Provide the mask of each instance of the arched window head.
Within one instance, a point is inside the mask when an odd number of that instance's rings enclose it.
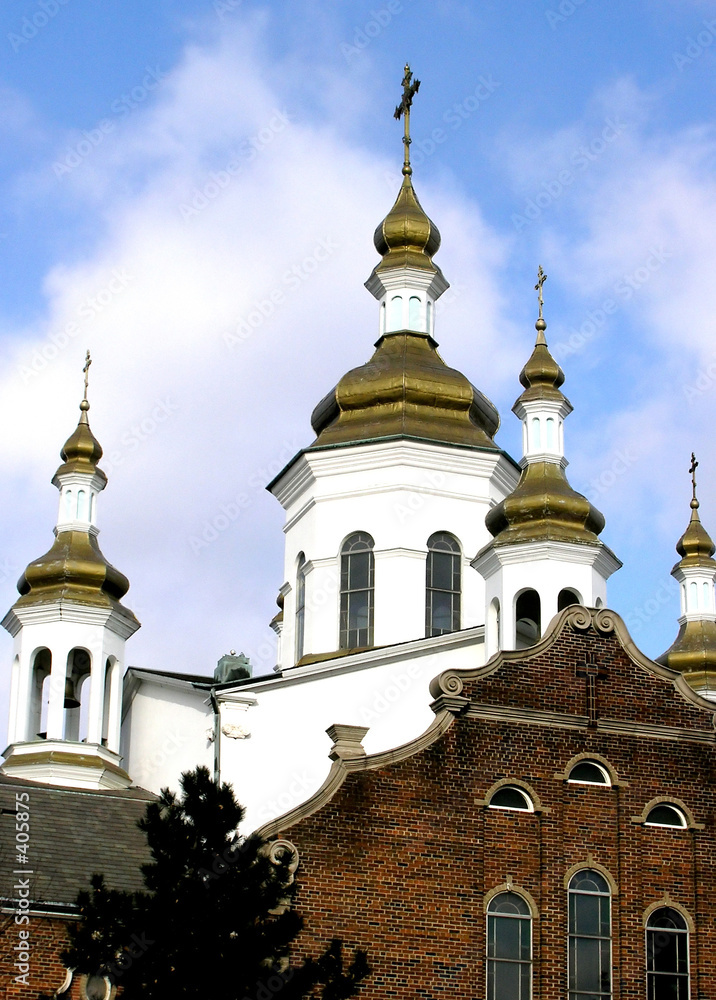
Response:
[[[535,590],[526,590],[517,597],[515,612],[516,626],[516,648],[525,648],[535,644],[541,636],[541,603],[539,595]]]
[[[685,920],[681,913],[670,906],[653,910],[647,922],[646,937],[647,971],[647,995],[649,999],[688,1000],[689,994],[689,953],[688,928]]]
[[[531,799],[527,793],[517,786],[511,785],[506,785],[499,788],[492,796],[489,803],[490,808],[530,812],[534,812],[534,806]]]
[[[397,295],[392,297],[390,304],[389,323],[388,329],[392,331],[403,329],[403,301],[402,296]]]
[[[527,902],[515,892],[502,892],[492,898],[487,909],[487,1000],[530,1000],[532,973],[532,916]]]
[[[581,603],[579,596],[573,589],[567,588],[561,590],[558,596],[558,611],[562,611],[567,607]]]
[[[297,561],[296,592],[295,631],[295,659],[297,663],[302,658],[304,651],[305,617],[305,566],[306,562],[304,553],[300,552]]]
[[[437,636],[458,630],[460,626],[461,600],[461,559],[460,546],[453,536],[445,532],[439,532],[429,537],[426,567],[426,636]]]
[[[416,296],[411,296],[409,299],[409,330],[422,331],[421,316],[422,308],[420,298]]]
[[[581,760],[570,770],[568,780],[569,782],[594,785],[611,786],[611,780],[608,772],[604,766],[592,760]]]
[[[645,825],[678,828],[687,828],[687,823],[686,818],[683,812],[676,806],[666,803],[660,803],[652,808],[647,815]]]
[[[374,569],[373,538],[365,532],[357,532],[348,537],[342,546],[341,555],[340,632],[340,649],[347,649],[373,646],[374,593]]]
[[[592,869],[582,869],[571,878],[568,891],[569,903],[568,927],[569,931],[568,974],[569,1000],[600,1000],[612,997],[611,940],[611,894],[609,885],[602,874]]]

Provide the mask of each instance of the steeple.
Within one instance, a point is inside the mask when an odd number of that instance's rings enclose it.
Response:
[[[268,487],[286,510],[284,581],[279,588],[286,604],[272,624],[281,633],[279,659],[282,670],[340,656],[347,651],[435,637],[448,630],[483,625],[483,580],[469,570],[468,558],[488,540],[483,518],[490,504],[500,500],[516,485],[516,466],[493,440],[500,422],[497,410],[464,374],[445,365],[435,342],[435,303],[449,285],[434,260],[441,237],[416,196],[410,159],[410,114],[420,83],[405,66],[401,99],[393,117],[404,120],[402,182],[394,204],[375,232],[374,241],[380,258],[365,285],[379,302],[379,335],[371,359],[344,375],[311,414],[316,439],[293,459]],[[439,620],[437,589],[431,586],[426,603],[426,578],[440,559],[450,561],[453,584],[449,617]]]
[[[1,623],[15,638],[15,657],[11,687],[10,744],[3,772],[58,784],[113,787],[129,784],[129,778],[120,766],[119,739],[125,640],[141,626],[131,611],[119,603],[129,588],[129,580],[105,559],[97,543],[96,509],[97,497],[108,481],[98,464],[103,452],[89,425],[88,376],[91,359],[87,351],[84,369],[85,381],[78,425],[61,450],[62,462],[52,480],[60,494],[54,544],[47,553],[29,564],[17,584],[20,596]]]
[[[433,258],[440,245],[440,233],[420,204],[413,187],[410,159],[410,108],[420,85],[406,64],[403,81],[403,95],[393,117],[404,120],[404,148],[403,181],[393,208],[375,230],[374,243],[381,258],[365,285],[379,302],[380,334],[373,357],[365,364],[347,373],[313,411],[312,424],[317,437],[312,448],[404,436],[472,447],[496,449],[493,439],[500,418],[494,405],[461,373],[448,367],[439,355],[434,337],[435,303],[449,285]]]
[[[537,334],[533,352],[518,377],[524,389],[512,409],[523,424],[522,474],[515,490],[488,512],[485,523],[493,539],[477,556],[471,565],[485,576],[488,594],[492,589],[494,606],[487,608],[487,651],[490,656],[500,648],[512,648],[535,641],[554,614],[571,602],[593,606],[605,602],[607,577],[622,564],[598,538],[605,522],[601,513],[583,496],[571,487],[565,475],[564,421],[574,408],[561,390],[565,375],[550,353],[545,336],[547,325],[543,315],[543,287],[547,277],[540,265],[537,281],[539,315],[535,325]],[[533,570],[534,584],[529,584],[530,566]]]
[[[690,471],[692,481],[691,516],[685,531],[677,543],[676,550],[681,557],[670,573],[679,582],[681,611],[678,636],[672,646],[658,658],[658,662],[685,674],[690,684],[704,696],[716,700],[716,598],[714,584],[716,577],[716,562],[713,558],[716,546],[702,524],[698,513],[700,504],[697,497],[696,470],[699,464],[692,453]]]

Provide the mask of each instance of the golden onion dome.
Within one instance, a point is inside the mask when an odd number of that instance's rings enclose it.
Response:
[[[565,379],[563,371],[554,359],[549,351],[544,334],[546,323],[542,317],[534,324],[538,332],[535,345],[532,354],[520,373],[519,381],[526,388],[516,402],[515,407],[522,401],[537,399],[556,399],[560,401],[566,398],[558,391]]]
[[[699,501],[694,496],[690,502],[691,516],[686,530],[677,543],[676,548],[677,553],[683,558],[675,565],[674,570],[682,566],[705,566],[710,565],[716,567],[712,558],[716,551],[716,547],[710,536],[703,526],[698,513]]]
[[[81,415],[77,427],[71,436],[66,441],[60,453],[63,463],[56,472],[56,477],[68,472],[77,472],[98,475],[106,482],[106,476],[98,467],[103,451],[99,443],[92,433],[89,424],[87,413],[90,407],[89,402],[84,398],[80,404]]]
[[[435,341],[423,334],[402,331],[381,337],[369,362],[348,372],[318,405],[312,415],[312,425],[317,437],[311,448],[358,443],[394,437],[408,437],[476,448],[499,450],[493,439],[499,425],[499,415],[492,403],[461,373],[447,366],[437,351]]]
[[[396,267],[411,267],[439,273],[439,268],[433,263],[432,258],[439,248],[441,240],[439,231],[422,208],[413,187],[410,173],[404,173],[404,178],[396,201],[389,213],[376,229],[374,236],[374,244],[382,259],[374,270],[374,274]]]
[[[489,511],[486,517],[486,525],[493,537],[492,545],[500,545],[547,540],[593,544],[599,542],[597,537],[605,525],[605,518],[585,497],[570,486],[561,463],[543,460],[534,460],[525,464],[516,489]],[[541,315],[536,323],[537,337],[532,355],[522,370],[519,381],[526,388],[514,404],[513,411],[520,410],[520,404],[531,400],[548,399],[563,403],[570,411],[572,406],[560,390],[565,376],[549,351],[544,334],[547,325]]]
[[[700,692],[716,690],[716,620],[704,614],[703,618],[683,620],[676,639],[670,648],[656,660],[673,669],[686,674],[690,685]],[[692,476],[693,494],[690,502],[691,514],[688,526],[676,545],[676,549],[681,558],[674,566],[671,572],[677,579],[684,579],[680,571],[686,569],[702,568],[708,571],[709,575],[716,575],[716,563],[712,557],[716,551],[716,546],[702,524],[698,513],[699,503],[696,494],[695,470],[698,464],[692,454],[691,472]]]

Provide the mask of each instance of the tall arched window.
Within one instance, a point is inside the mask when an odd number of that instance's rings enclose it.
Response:
[[[676,910],[670,907],[664,907],[653,911],[647,922],[646,938],[647,958],[647,1000],[660,1000],[664,998],[671,1000],[688,1000],[689,989],[688,929],[683,916]]]
[[[541,603],[539,594],[534,590],[526,590],[517,597],[515,608],[516,630],[516,648],[525,648],[535,644],[541,637]]]
[[[374,569],[373,538],[365,532],[355,532],[344,542],[341,552],[340,634],[340,649],[348,649],[373,646],[374,594]]]
[[[487,909],[487,1000],[530,1000],[531,994],[532,962],[532,921],[529,906],[521,896],[513,892],[503,892],[492,898]]]
[[[461,556],[459,543],[450,534],[443,532],[432,534],[428,541],[428,552],[426,566],[426,636],[437,636],[460,629],[461,565]]]
[[[585,869],[574,874],[569,884],[569,1000],[600,1000],[612,997],[611,944],[611,891],[606,879],[597,870]]]
[[[304,651],[305,617],[305,554],[301,552],[298,558],[296,585],[295,637],[295,661],[297,662],[302,658]]]

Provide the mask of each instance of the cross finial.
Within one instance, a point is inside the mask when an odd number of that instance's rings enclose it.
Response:
[[[695,459],[695,455],[692,451],[691,458],[691,464],[689,470],[692,480],[692,495],[691,508],[698,508],[699,504],[696,495],[696,469],[700,463]]]
[[[410,164],[409,147],[411,143],[410,130],[410,110],[413,98],[420,88],[420,80],[412,81],[412,73],[407,62],[404,69],[403,88],[403,93],[400,104],[396,106],[394,116],[397,121],[404,115],[404,163],[402,173],[409,176],[412,172]]]
[[[542,287],[548,276],[544,272],[541,264],[538,268],[538,275],[537,284],[534,286],[536,291],[538,291],[539,319],[543,319],[543,298]]]
[[[92,362],[89,349],[86,351],[85,362],[83,369],[84,377],[84,390],[83,403],[88,403],[87,396],[88,392],[89,369]],[[85,409],[90,408],[87,406],[81,408]]]

